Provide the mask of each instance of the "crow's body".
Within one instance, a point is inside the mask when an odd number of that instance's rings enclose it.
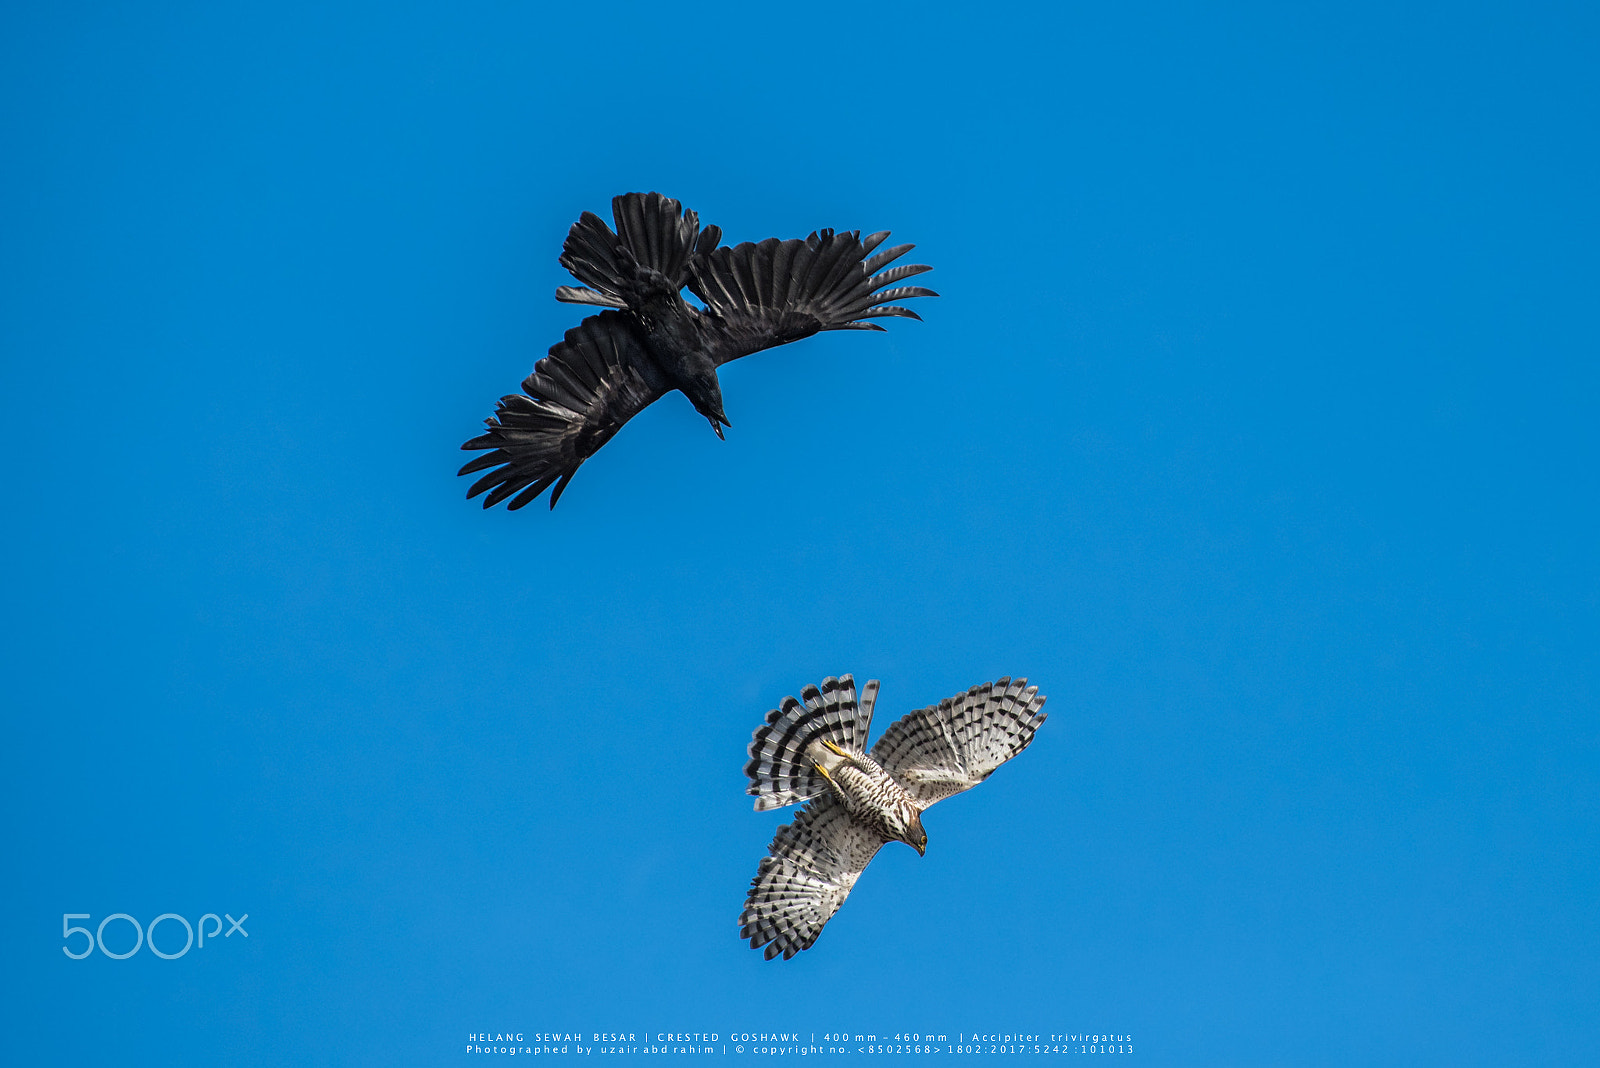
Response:
[[[727,424],[716,368],[733,359],[831,329],[882,329],[863,320],[881,316],[919,317],[889,301],[937,294],[915,285],[884,290],[893,282],[932,269],[922,264],[878,270],[914,247],[906,244],[871,254],[889,235],[823,230],[803,239],[719,247],[720,228],[699,226],[697,215],[658,193],[630,194],[613,199],[616,232],[588,211],[569,231],[560,261],[584,286],[559,286],[557,299],[610,309],[586,319],[540,360],[519,394],[503,397],[486,433],[463,444],[466,450],[492,450],[463,466],[462,475],[493,468],[471,487],[469,497],[486,492],[485,508],[511,497],[508,508],[520,508],[551,487],[552,508],[581,463],[606,443],[627,420],[674,388],[682,392],[720,435]],[[703,311],[686,302],[680,292],[685,285],[706,304]]]
[[[720,439],[723,426],[727,425],[715,363],[711,358],[701,314],[684,300],[676,288],[670,288],[658,272],[628,308],[639,324],[647,354],[658,364],[675,387],[685,394],[697,410],[708,419]]]

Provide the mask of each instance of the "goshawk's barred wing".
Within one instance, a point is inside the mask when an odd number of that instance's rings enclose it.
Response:
[[[911,712],[890,726],[872,749],[872,756],[902,785],[922,809],[982,782],[999,766],[1025,749],[1046,717],[1040,710],[1047,699],[1023,679],[1003,678],[994,683],[977,686],[938,705]]]
[[[810,947],[852,890],[854,883],[887,839],[854,818],[831,794],[809,804],[792,823],[780,827],[751,885],[741,919],[740,937],[748,938],[753,949],[765,946],[764,955],[768,961],[781,953],[785,960]]]
[[[755,730],[749,749],[750,760],[744,769],[751,782],[746,792],[756,796],[755,809],[761,811],[807,800],[827,792],[826,783],[805,750],[813,740],[824,739],[850,752],[865,753],[878,681],[868,681],[858,702],[853,677],[848,674],[840,678],[828,677],[819,687],[807,685],[802,691],[802,702],[789,695],[778,708],[768,712],[763,725]]]
[[[862,320],[886,316],[921,317],[892,301],[937,294],[931,290],[914,286],[883,289],[900,280],[932,269],[927,265],[913,264],[881,269],[914,247],[908,243],[871,254],[888,236],[888,230],[861,238],[858,233],[822,230],[801,241],[772,239],[711,250],[691,260],[689,286],[707,305],[713,360],[718,366],[753,352],[807,337],[825,329],[883,329]]]
[[[570,229],[559,262],[589,288],[562,286],[556,290],[557,300],[626,309],[628,291],[636,284],[639,268],[659,272],[673,289],[681,289],[688,279],[692,260],[716,247],[722,233],[715,225],[700,229],[695,211],[684,211],[679,201],[654,192],[625,194],[613,198],[615,233],[595,214],[585,211]]]
[[[470,488],[469,498],[487,491],[485,509],[515,494],[507,508],[519,509],[553,485],[550,502],[552,508],[582,462],[608,441],[624,423],[672,388],[638,339],[626,314],[606,312],[587,318],[556,344],[522,384],[524,394],[503,396],[485,434],[463,443],[463,450],[493,450],[461,467],[461,476],[494,467]]]

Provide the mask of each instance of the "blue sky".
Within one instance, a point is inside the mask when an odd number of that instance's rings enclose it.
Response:
[[[109,5],[58,3],[0,15],[0,424],[7,464],[4,794],[13,870],[4,882],[5,1044],[23,1063],[458,1064],[469,1032],[567,1030],[1106,1031],[1133,1034],[1143,1064],[1575,1064],[1600,1042],[1597,405],[1597,19],[1584,5],[808,5],[765,14],[750,5]],[[580,471],[556,511],[484,512],[465,500],[458,447],[583,311],[552,300],[566,227],[620,191],[674,195],[737,242],[832,228],[893,229],[943,296],[884,334],[830,333],[725,369],[726,443],[676,394],[646,411]],[[878,723],[999,675],[1028,675],[1051,699],[1036,744],[981,788],[930,810],[928,856],[890,846],[810,952],[768,964],[735,937],[744,890],[782,814],[751,812],[741,773],[750,732],[785,693],[844,671],[883,680]],[[247,931],[175,960],[62,956],[60,915],[248,913]]]

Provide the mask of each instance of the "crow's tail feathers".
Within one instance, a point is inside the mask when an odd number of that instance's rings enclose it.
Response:
[[[826,780],[815,769],[819,758],[826,762],[830,751],[823,747],[808,752],[816,742],[828,742],[850,753],[864,754],[878,682],[868,681],[859,701],[852,675],[824,679],[820,687],[809,685],[802,690],[800,702],[791,696],[766,715],[765,723],[756,730],[749,747],[750,759],[744,771],[751,780],[747,792],[756,796],[755,809],[765,810],[803,801],[827,792]]]
[[[559,262],[587,287],[559,286],[555,295],[560,301],[626,309],[629,297],[653,271],[676,291],[688,281],[693,258],[709,253],[721,239],[721,229],[712,225],[701,230],[696,212],[683,210],[679,201],[655,192],[623,194],[612,199],[616,232],[592,212],[584,212],[568,233]]]

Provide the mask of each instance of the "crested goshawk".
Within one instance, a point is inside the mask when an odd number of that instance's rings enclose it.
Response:
[[[868,751],[866,743],[879,681],[867,681],[858,700],[853,678],[848,675],[803,688],[801,701],[788,696],[755,732],[746,769],[757,811],[808,801],[795,820],[779,829],[749,889],[739,934],[771,959],[781,954],[786,960],[812,945],[879,849],[890,841],[902,841],[923,855],[928,841],[919,815],[935,802],[975,786],[1029,745],[1042,722],[1045,697],[1025,680],[1004,678],[908,714],[892,724]]]

